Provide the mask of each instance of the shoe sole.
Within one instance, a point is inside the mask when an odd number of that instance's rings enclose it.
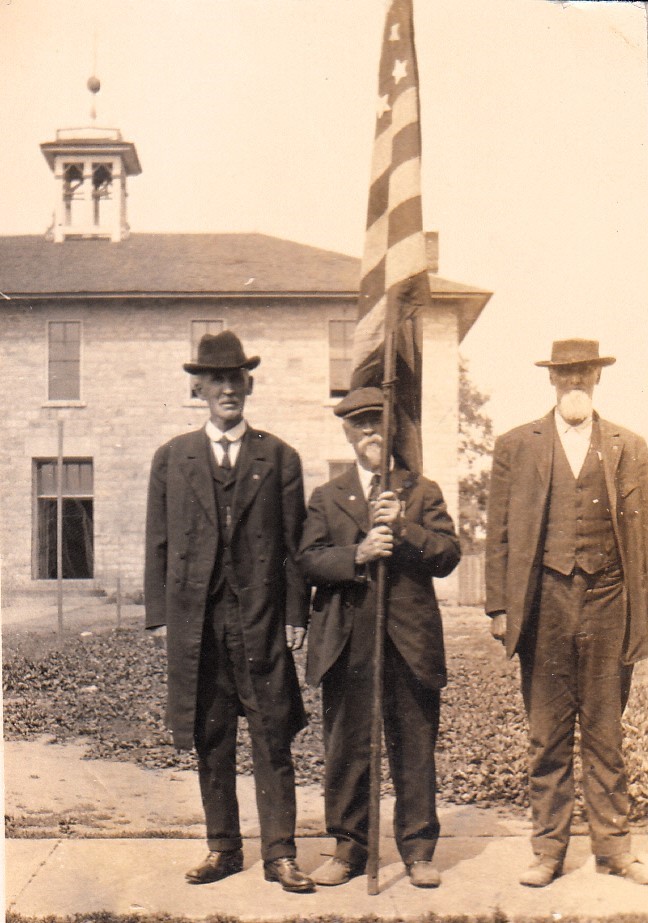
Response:
[[[536,888],[541,888],[546,887],[558,878],[563,873],[555,873],[550,880],[541,882],[535,882],[520,880],[519,884],[525,887]]]
[[[238,873],[244,869],[242,863],[240,867],[232,868],[215,875],[216,876],[198,877],[200,876],[193,877],[188,873],[184,876],[187,883],[196,885],[212,883],[222,880],[225,878]]]
[[[365,874],[365,868],[352,871],[348,876],[343,879],[336,881],[324,880],[316,878],[313,878],[314,883],[319,886],[328,887],[336,887],[348,883],[353,878],[361,876]]]
[[[612,875],[641,886],[648,886],[648,880],[639,880],[626,872],[613,870],[606,866],[601,866],[597,865],[596,870],[597,874]]]
[[[312,893],[315,889],[315,883],[296,886],[288,886],[282,883],[279,877],[264,872],[264,877],[266,881],[279,883],[286,892],[293,893]]]

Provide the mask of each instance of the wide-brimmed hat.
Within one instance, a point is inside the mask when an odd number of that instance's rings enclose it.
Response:
[[[197,359],[193,362],[188,362],[183,365],[184,370],[193,374],[223,370],[244,368],[250,370],[256,368],[261,361],[259,356],[246,357],[240,340],[232,331],[226,330],[218,334],[204,334],[199,343]]]
[[[536,366],[553,368],[562,366],[585,365],[609,366],[617,361],[614,357],[600,357],[599,352],[599,342],[595,340],[579,339],[572,339],[553,341],[551,359],[535,362]]]
[[[384,401],[382,390],[374,387],[368,387],[364,388],[359,388],[349,392],[334,408],[334,414],[343,418],[348,418],[363,413],[375,411],[380,413],[383,409]]]

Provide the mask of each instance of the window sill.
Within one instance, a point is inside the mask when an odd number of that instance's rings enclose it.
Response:
[[[47,400],[42,405],[43,408],[63,408],[67,407],[82,408],[87,408],[87,402],[80,400]]]

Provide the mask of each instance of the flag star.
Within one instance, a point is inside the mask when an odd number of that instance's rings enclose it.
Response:
[[[396,59],[392,73],[393,78],[397,84],[404,78],[407,76],[407,60],[402,61],[398,59]]]
[[[400,30],[400,23],[396,23],[391,26],[391,29],[389,37],[389,41],[399,41],[400,39],[399,28]]]
[[[378,100],[377,109],[377,118],[380,119],[386,112],[391,110],[391,106],[389,104],[389,95],[385,94],[380,96]]]

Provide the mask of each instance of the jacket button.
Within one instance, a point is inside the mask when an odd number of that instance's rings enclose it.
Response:
[[[186,559],[186,552],[182,552],[179,554],[179,558],[182,560]]]

